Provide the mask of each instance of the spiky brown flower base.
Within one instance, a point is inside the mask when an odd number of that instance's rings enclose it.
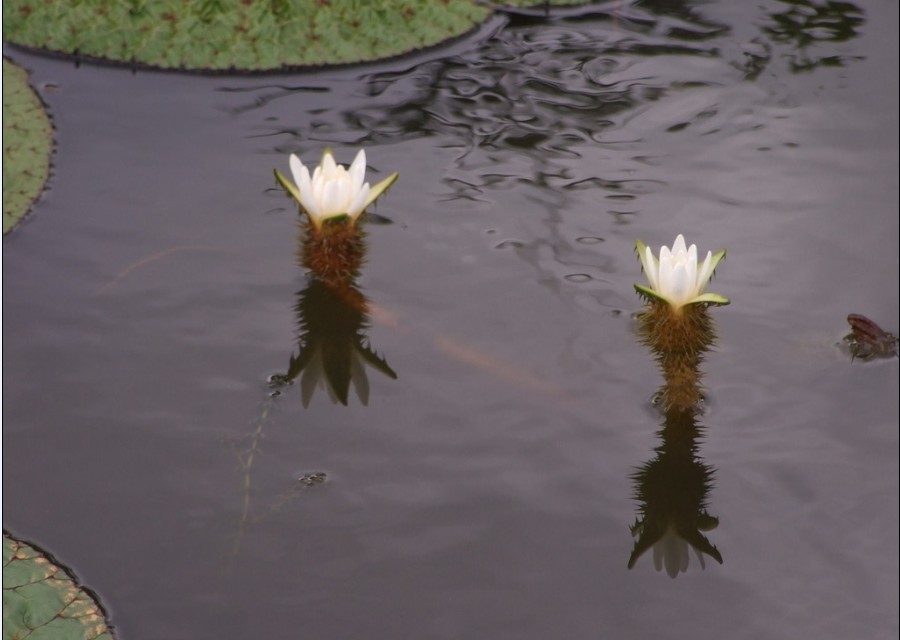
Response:
[[[337,289],[341,289],[350,285],[359,274],[366,252],[365,233],[350,220],[342,219],[333,221],[326,221],[319,229],[307,221],[300,222],[303,229],[299,251],[299,258],[302,265],[308,269],[314,277]]]
[[[664,302],[652,300],[638,316],[639,332],[642,342],[650,348],[660,366],[665,382],[661,394],[664,410],[674,407],[684,409],[697,407],[701,401],[700,367],[705,353],[711,348],[716,338],[714,323],[705,305],[691,305],[676,309]]]

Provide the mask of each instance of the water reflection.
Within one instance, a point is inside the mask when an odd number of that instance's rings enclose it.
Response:
[[[361,404],[368,405],[370,388],[366,368],[370,367],[394,380],[398,376],[384,359],[371,348],[366,332],[369,326],[369,302],[356,282],[365,256],[366,246],[364,233],[358,226],[341,221],[324,222],[320,231],[309,225],[300,236],[298,255],[300,265],[309,270],[308,285],[298,292],[295,305],[298,342],[297,354],[291,356],[287,372],[276,379],[280,383],[290,383],[299,377],[303,407],[308,407],[317,388],[324,388],[333,403],[348,404],[351,382]]]
[[[836,43],[845,42],[858,36],[864,20],[862,9],[850,2],[830,0],[824,3],[812,2],[808,0],[778,0],[782,10],[769,15],[770,23],[762,28],[763,32],[775,42],[793,46],[793,52],[787,56],[791,72],[808,72],[820,67],[836,67],[844,66],[845,58],[833,51],[817,51],[815,46],[824,43]]]
[[[364,77],[367,103],[343,114],[345,128],[367,132],[365,141],[375,143],[438,135],[455,142],[457,175],[447,176],[446,182],[461,192],[455,196],[476,199],[481,190],[518,187],[522,182],[557,187],[572,181],[564,161],[580,158],[579,145],[623,142],[609,137],[636,110],[663,97],[672,88],[697,79],[691,76],[673,78],[635,67],[643,58],[675,59],[716,57],[717,51],[706,41],[729,30],[727,26],[705,21],[689,10],[681,18],[662,18],[635,6],[624,12],[619,3],[606,9],[595,5],[582,10],[584,15],[552,22],[539,30],[511,25],[464,54],[427,62],[399,72],[380,72]],[[522,172],[522,162],[527,159],[533,171]]]
[[[655,457],[644,463],[633,476],[639,514],[630,530],[636,539],[627,565],[632,569],[642,554],[652,548],[655,568],[659,571],[664,568],[672,579],[688,569],[690,557],[689,547],[693,549],[701,566],[705,568],[705,554],[722,564],[722,555],[703,533],[718,527],[718,519],[708,513],[708,499],[715,469],[703,461],[699,454],[703,430],[698,422],[703,406],[700,366],[706,353],[715,341],[715,327],[707,308],[701,305],[690,305],[675,313],[667,303],[652,301],[638,317],[639,331],[642,340],[650,349],[660,366],[665,382],[657,396],[664,418]]]
[[[276,400],[300,376],[301,397],[304,408],[308,407],[317,388],[325,388],[332,403],[348,405],[351,383],[361,403],[367,405],[370,393],[366,364],[392,379],[398,377],[385,360],[370,347],[366,333],[369,325],[369,303],[357,283],[366,252],[365,234],[360,226],[346,218],[323,221],[319,229],[307,219],[301,222],[297,255],[300,266],[308,270],[308,285],[298,292],[295,307],[298,330],[298,351],[290,357],[287,373],[270,376],[269,393],[244,448],[237,453],[243,473],[242,507],[231,553],[232,558],[237,557],[248,525],[254,520],[250,518],[253,462],[261,451],[263,430]],[[307,488],[323,483],[326,479],[325,472],[313,472],[304,475],[285,493],[268,508],[276,511]]]

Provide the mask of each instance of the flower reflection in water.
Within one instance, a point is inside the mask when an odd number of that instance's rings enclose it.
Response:
[[[269,394],[256,421],[246,448],[238,453],[243,475],[242,509],[231,553],[232,559],[238,555],[250,519],[252,475],[253,466],[261,449],[263,430],[275,401],[299,376],[303,407],[308,407],[317,388],[325,388],[333,403],[348,405],[351,383],[361,403],[367,406],[370,390],[366,365],[394,380],[398,376],[382,357],[377,355],[370,345],[366,334],[369,324],[370,305],[357,283],[366,252],[365,234],[354,218],[342,216],[323,220],[302,218],[297,256],[300,266],[308,270],[308,285],[298,292],[295,307],[298,330],[298,353],[291,355],[287,372],[271,376]],[[300,477],[298,487],[304,488],[323,483],[326,476],[323,472],[314,472]],[[276,509],[296,495],[294,489],[269,508]]]
[[[627,566],[632,569],[641,555],[652,547],[655,567],[659,572],[663,567],[671,578],[687,570],[689,562],[689,546],[693,548],[701,566],[705,568],[704,553],[721,564],[723,560],[719,550],[701,533],[715,529],[719,520],[707,513],[707,499],[711,488],[714,469],[699,458],[697,452],[701,429],[696,424],[693,410],[671,409],[667,413],[664,427],[659,433],[662,443],[656,450],[656,457],[642,465],[633,477],[636,489],[635,496],[640,505],[640,515],[630,529],[636,541]]]
[[[325,222],[320,229],[310,224],[302,236],[299,256],[301,264],[309,270],[309,284],[297,294],[298,353],[291,356],[287,372],[279,377],[281,383],[290,383],[299,377],[303,406],[308,407],[317,388],[324,388],[333,402],[348,405],[351,382],[361,403],[368,405],[370,388],[366,367],[370,367],[394,380],[398,376],[384,359],[371,348],[366,333],[369,326],[369,303],[356,282],[365,254],[365,238],[362,229],[344,219]]]

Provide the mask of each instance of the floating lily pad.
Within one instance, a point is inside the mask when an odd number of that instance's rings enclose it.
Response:
[[[588,4],[591,0],[504,0],[500,5],[515,7],[539,7],[546,6],[550,7],[559,6],[571,6]]]
[[[223,0],[135,0],[112,2],[105,0],[72,0],[68,2],[39,0],[9,0],[3,3],[3,36],[6,41],[25,46],[89,58],[172,69],[264,71],[311,65],[359,62],[405,53],[460,35],[484,20],[491,10],[468,0],[384,0],[375,4],[351,0],[271,0],[267,2],[227,2]]]
[[[46,554],[4,532],[3,543],[3,640],[17,638],[68,640],[112,640],[113,636],[105,619],[104,611],[92,595],[78,585],[71,573]]]
[[[465,33],[489,17],[492,8],[473,0],[383,0],[377,3],[358,0],[270,0],[266,2],[227,2],[223,0],[121,0],[113,3],[106,0],[8,0],[3,3],[3,39],[18,45],[86,58],[167,69],[269,71],[315,65],[361,62],[393,56],[436,44]],[[547,4],[536,0],[512,0],[517,7]],[[556,0],[549,4],[573,4],[580,0]]]
[[[43,189],[49,174],[49,162],[52,145],[52,126],[41,101],[28,84],[28,73],[4,58],[3,68],[3,234],[7,233],[28,211]]]

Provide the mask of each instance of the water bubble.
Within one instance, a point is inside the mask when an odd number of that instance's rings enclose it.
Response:
[[[666,410],[665,402],[666,396],[664,389],[660,389],[651,396],[649,403],[650,408],[654,410],[661,416],[665,416]],[[708,416],[711,405],[711,400],[708,394],[701,392],[696,403],[693,408],[696,410],[696,416],[703,417]]]
[[[508,240],[501,242],[493,247],[496,249],[516,249],[524,247],[526,245],[522,242],[517,240]]]
[[[576,242],[587,245],[593,245],[605,242],[605,239],[601,237],[587,236],[583,236],[576,239]]]
[[[569,274],[563,277],[568,281],[578,283],[582,283],[590,281],[593,279],[589,274],[581,273],[575,274]]]
[[[267,384],[270,390],[269,395],[271,397],[278,397],[281,393],[283,388],[289,386],[293,383],[292,379],[283,374],[272,374],[267,380]]]

